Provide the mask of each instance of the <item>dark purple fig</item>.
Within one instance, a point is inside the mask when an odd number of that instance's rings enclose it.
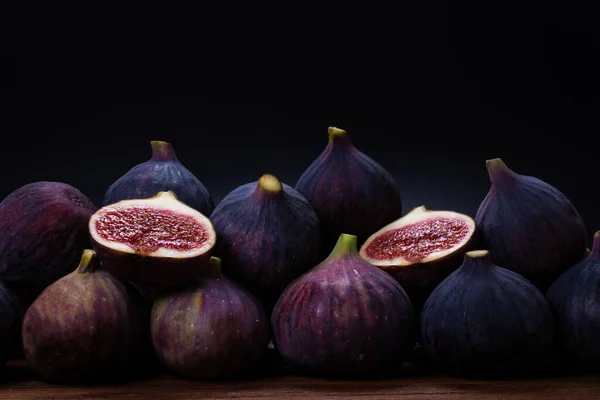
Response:
[[[508,168],[500,158],[485,161],[492,186],[479,207],[475,219],[483,246],[489,250],[493,259],[496,264],[519,273],[528,279],[544,292],[567,268],[582,260],[587,246],[587,231],[583,220],[567,197],[554,187],[535,177],[520,175]]]
[[[408,357],[414,345],[414,312],[409,298],[399,283],[388,274],[360,258],[357,248],[357,239],[355,235],[342,234],[330,255],[322,262],[290,284],[276,304],[271,317],[275,348],[285,363],[311,374],[350,377],[363,377],[391,368],[398,368]]]
[[[221,259],[212,256],[208,268],[193,282],[177,288],[159,297],[153,307],[151,319],[152,342],[159,360],[165,364],[173,374],[190,379],[222,379],[243,375],[249,372],[261,362],[266,353],[270,339],[269,334],[269,323],[262,305],[243,287],[227,279],[221,272]]]
[[[320,257],[320,228],[318,218],[308,201],[294,189],[287,185],[280,183],[276,177],[267,174],[262,176],[258,181],[242,185],[231,192],[220,202],[210,218],[217,234],[216,254],[223,258],[224,274],[247,288],[263,304],[268,314],[286,286],[317,263]]]
[[[90,243],[87,225],[90,217],[96,209],[89,199],[77,189],[65,183],[42,181],[28,184],[12,192],[0,204],[0,279],[20,293],[24,291],[29,292],[24,297],[33,300],[46,286],[75,269],[84,248],[89,247]]]
[[[475,227],[475,223],[471,217],[454,211],[438,210],[427,210],[424,205],[415,208],[404,216],[382,228],[367,239],[361,248],[359,253],[363,259],[387,272],[397,280],[409,295],[416,311],[420,311],[423,304],[433,289],[454,270],[462,264],[465,253],[473,247]]]
[[[98,269],[98,260],[93,250],[85,249],[81,257],[81,261],[76,270],[55,282],[45,289],[29,308],[25,314],[22,329],[22,336],[25,358],[33,370],[41,377],[49,382],[64,383],[112,380],[122,375],[132,363],[138,347],[142,330],[140,312],[133,297],[132,288],[105,271]]]
[[[553,318],[544,295],[532,284],[519,274],[494,264],[488,250],[474,250],[466,253],[463,264],[436,287],[424,305],[420,321],[421,325],[422,343],[428,356],[435,366],[455,375],[478,376],[507,376],[523,374],[535,368],[549,352],[553,341]]]
[[[600,293],[598,289],[600,285],[600,232],[596,232],[594,236],[592,250],[588,257],[571,267],[558,278],[550,287],[546,296],[554,316],[556,329],[556,342],[560,354],[567,359],[574,362],[574,366],[597,372],[600,368]]]
[[[21,318],[24,312],[22,304],[19,299],[7,286],[0,282],[0,369],[3,369],[7,361],[14,355],[15,351],[14,346],[19,343]]]
[[[207,264],[216,240],[214,229],[209,219],[198,211],[179,201],[173,192],[160,192],[151,198],[125,200],[103,207],[93,214],[89,222],[89,229],[92,240],[92,245],[102,263],[102,268],[120,279],[156,287],[166,287],[181,284],[200,273],[203,267]]]
[[[113,183],[106,192],[103,203],[104,206],[124,200],[149,198],[162,191],[173,191],[180,201],[207,216],[214,210],[214,203],[211,195],[202,182],[180,163],[171,144],[163,141],[151,141],[152,155],[151,159],[135,166]]]
[[[319,219],[323,234],[323,250],[333,248],[341,233],[350,232],[357,236],[358,245],[362,244],[368,237],[383,226],[401,217],[402,211],[402,204],[400,192],[394,179],[382,166],[356,148],[345,131],[331,126],[328,130],[329,142],[325,149],[300,177],[295,187],[312,205]]]

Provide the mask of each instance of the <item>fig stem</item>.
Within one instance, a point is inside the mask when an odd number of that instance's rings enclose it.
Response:
[[[357,236],[349,234],[341,234],[334,248],[330,254],[328,258],[336,258],[344,256],[353,255],[358,255],[357,242]]]
[[[212,256],[203,272],[203,276],[220,276],[222,273],[222,262],[221,258]]]
[[[273,175],[269,174],[265,174],[259,179],[258,184],[263,190],[269,192],[278,193],[282,192],[282,185],[280,181]]]
[[[486,160],[486,166],[488,173],[491,184],[500,184],[515,177],[516,173],[509,168],[506,165],[501,158],[496,158],[492,159]]]
[[[466,252],[464,257],[463,268],[468,269],[474,268],[477,269],[493,266],[495,265],[492,260],[490,255],[489,250],[473,250]]]
[[[600,231],[596,231],[593,237],[593,239],[592,248],[590,253],[589,254],[586,259],[589,260],[600,260]]]
[[[155,140],[150,142],[152,150],[152,156],[151,161],[178,161],[174,150],[171,144],[167,142]]]
[[[351,141],[346,131],[345,130],[334,127],[329,127],[328,130],[329,139],[329,143],[330,145],[337,144],[351,145]]]
[[[94,273],[97,268],[98,264],[96,258],[96,254],[94,250],[88,249],[83,250],[81,259],[76,271],[83,274],[88,273]]]

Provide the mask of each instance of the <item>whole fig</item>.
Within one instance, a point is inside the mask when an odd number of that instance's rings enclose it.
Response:
[[[331,126],[328,130],[329,136],[329,143],[323,151],[304,172],[294,186],[312,205],[319,219],[323,234],[323,250],[332,249],[341,233],[350,232],[357,236],[358,245],[362,244],[369,236],[385,225],[401,217],[402,211],[401,195],[394,178],[379,164],[354,146],[346,131]]]
[[[276,177],[267,174],[262,176],[258,181],[242,185],[228,194],[218,205],[210,218],[217,234],[216,248],[215,252],[223,259],[224,274],[247,288],[263,305],[268,314],[287,285],[318,262],[320,255],[320,228],[318,218],[308,201],[294,189],[280,182]]]
[[[194,282],[174,289],[158,298],[153,307],[151,319],[152,342],[158,358],[176,375],[193,379],[219,379],[242,375],[249,372],[266,354],[270,340],[268,320],[260,303],[241,286],[227,279],[221,272],[221,262],[219,258],[212,257],[208,268]]]
[[[342,234],[333,250],[325,260],[291,283],[286,289],[276,304],[271,318],[274,347],[285,363],[311,374],[334,376],[353,376],[357,377],[375,374],[389,367],[399,367],[408,356],[414,345],[414,312],[410,301],[400,284],[388,274],[365,261],[358,255],[356,235]]]
[[[466,253],[463,264],[437,286],[425,303],[420,320],[423,345],[428,356],[436,366],[452,374],[473,376],[516,375],[524,373],[535,366],[549,353],[553,340],[553,319],[547,301],[539,290],[521,275],[494,264],[488,250],[474,250]]]
[[[24,311],[21,303],[16,295],[0,281],[0,369],[2,369],[6,363],[11,357],[15,353],[13,347],[16,343],[20,343],[19,338],[21,317]]]
[[[110,186],[104,197],[103,206],[115,203],[124,200],[149,198],[160,192],[173,191],[179,200],[207,216],[214,210],[214,202],[211,195],[202,182],[180,163],[171,144],[163,141],[151,141],[152,155],[150,159],[133,167]]]
[[[75,271],[58,280],[45,289],[29,308],[25,314],[22,328],[22,337],[25,357],[32,369],[45,380],[56,383],[68,383],[112,380],[124,373],[131,364],[141,341],[141,312],[133,297],[133,289],[106,272],[98,269],[98,260],[93,250],[85,249],[81,257],[81,262]]]

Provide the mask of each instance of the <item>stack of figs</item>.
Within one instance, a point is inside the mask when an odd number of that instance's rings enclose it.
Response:
[[[203,183],[179,161],[170,143],[152,140],[152,157],[129,170],[109,187],[100,208],[76,188],[61,182],[34,182],[13,191],[0,204],[0,364],[21,354],[39,377],[57,383],[101,381],[132,376],[132,372],[150,364],[186,379],[225,379],[267,371],[272,356],[293,371],[335,377],[364,377],[391,373],[419,360],[416,349],[423,349],[425,364],[452,374],[493,376],[523,374],[539,369],[549,360],[571,360],[573,366],[588,371],[597,367],[600,354],[600,232],[595,234],[590,248],[584,221],[564,194],[543,180],[513,172],[500,158],[486,161],[491,186],[474,217],[451,210],[431,210],[424,205],[404,211],[401,192],[393,176],[380,164],[356,148],[345,130],[328,128],[329,141],[322,153],[309,165],[293,187],[268,173],[231,191],[217,205]]]

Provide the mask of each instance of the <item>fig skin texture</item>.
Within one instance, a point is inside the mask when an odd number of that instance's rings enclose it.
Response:
[[[22,329],[22,336],[25,358],[33,370],[46,381],[57,383],[94,382],[111,381],[123,377],[131,365],[138,350],[142,330],[140,311],[131,288],[105,271],[98,269],[98,258],[92,250],[86,249],[82,254],[80,264],[75,271],[60,279],[45,289],[29,308],[25,314]]]
[[[414,346],[414,312],[409,298],[399,283],[388,274],[360,258],[357,249],[357,239],[355,235],[342,234],[330,255],[322,262],[290,284],[278,301],[271,316],[274,346],[283,361],[302,372],[314,375],[362,378],[400,367],[403,362],[408,359]]]
[[[221,272],[221,259],[212,256],[208,268],[193,282],[164,294],[157,299],[152,309],[151,324],[152,342],[158,358],[174,375],[189,379],[225,379],[242,376],[258,365],[266,354],[270,340],[268,319],[262,306],[249,292],[240,285],[226,278]]]
[[[38,294],[47,286],[76,268],[82,252],[90,243],[87,225],[90,217],[96,210],[91,201],[77,189],[65,183],[59,182],[41,181],[25,185],[9,194],[0,204],[0,279],[25,299],[33,301]]]
[[[453,271],[462,264],[466,252],[473,249],[475,245],[476,227],[474,220],[467,215],[452,211],[440,210],[428,210],[424,205],[415,208],[399,219],[387,225],[369,237],[362,246],[359,253],[363,259],[387,272],[399,282],[411,299],[415,311],[418,315],[424,303],[435,287]],[[384,238],[402,227],[413,228],[412,232],[407,230],[403,240],[388,240]],[[420,229],[418,224],[424,223],[432,222]]]
[[[553,318],[544,295],[526,279],[513,271],[494,265],[489,250],[474,250],[466,253],[462,266],[452,273],[437,286],[424,305],[420,320],[421,325],[422,343],[428,357],[436,367],[454,375],[487,377],[516,376],[536,370],[542,360],[550,353],[554,332]]]
[[[258,181],[242,185],[231,192],[220,202],[210,218],[217,234],[217,240],[215,254],[222,258],[225,275],[247,288],[263,305],[268,315],[286,286],[320,261],[320,227],[318,217],[307,200],[293,188],[279,181],[276,177],[267,174],[262,176]]]
[[[15,344],[20,343],[20,325],[22,320],[22,316],[24,312],[22,304],[17,296],[4,284],[0,281],[0,370],[3,369],[7,361],[13,356]]]
[[[600,285],[600,232],[596,232],[594,236],[592,250],[587,258],[574,265],[561,275],[550,287],[546,296],[555,319],[557,351],[561,358],[572,361],[571,365],[581,369],[596,372],[600,370],[600,306],[600,293],[598,289]]]
[[[549,184],[535,177],[520,175],[509,169],[500,158],[485,161],[492,186],[478,209],[475,220],[478,227],[482,247],[489,249],[495,263],[523,275],[545,293],[550,285],[569,267],[583,259],[587,244],[587,231],[583,220],[575,208],[565,195]]]
[[[202,182],[180,163],[171,144],[163,141],[151,141],[152,155],[148,161],[136,165],[112,184],[108,189],[104,197],[103,206],[116,203],[122,200],[150,198],[159,192],[173,191],[180,201],[197,210],[206,216],[210,215],[214,208],[214,202],[212,196]]]
[[[90,218],[89,229],[92,240],[92,246],[101,261],[101,268],[109,272],[120,279],[159,289],[182,284],[201,273],[203,267],[207,265],[215,245],[216,235],[212,224],[208,218],[196,210],[179,201],[173,191],[160,192],[151,198],[126,200],[103,207]],[[166,217],[175,215],[178,219],[194,220],[193,228],[199,228],[204,236],[198,247],[178,249],[172,247],[188,240],[197,240],[200,233],[190,233],[191,226],[182,224],[180,220],[165,223]],[[130,215],[121,230],[117,229],[111,219],[116,212],[121,220]],[[151,210],[164,217],[160,222],[158,217],[149,220],[139,209]],[[102,237],[99,229],[107,229],[110,234],[119,234],[118,239]],[[167,247],[160,242],[165,237],[171,247]],[[127,245],[126,241],[134,242],[135,246]],[[147,243],[151,245],[147,248],[141,247]],[[138,214],[142,215],[139,220],[135,219]],[[168,225],[161,228],[160,223]]]
[[[348,232],[357,236],[359,246],[373,233],[387,224],[401,217],[402,213],[402,201],[398,186],[391,174],[378,163],[356,148],[345,131],[331,126],[328,130],[329,142],[323,151],[304,172],[294,186],[310,203],[318,216],[323,234],[323,251],[326,252],[333,248],[341,233]]]

